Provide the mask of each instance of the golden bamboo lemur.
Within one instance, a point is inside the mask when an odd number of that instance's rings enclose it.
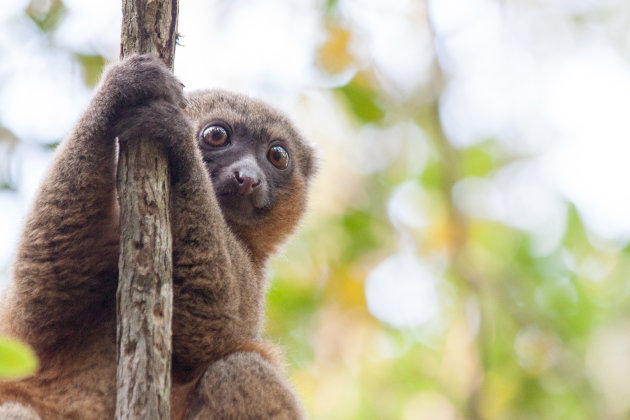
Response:
[[[260,339],[266,284],[265,261],[294,229],[304,212],[307,190],[314,166],[313,151],[284,115],[258,100],[222,91],[200,91],[184,97],[181,84],[157,58],[138,54],[108,68],[89,106],[58,150],[28,216],[15,261],[12,280],[0,305],[0,333],[20,338],[35,348],[42,365],[37,375],[21,381],[0,382],[0,419],[99,419],[114,418],[116,356],[115,309],[119,247],[118,207],[115,177],[117,161],[117,141],[133,141],[141,135],[160,140],[169,154],[172,187],[170,210],[173,238],[174,291],[172,387],[172,410],[173,418],[302,418],[301,406]]]

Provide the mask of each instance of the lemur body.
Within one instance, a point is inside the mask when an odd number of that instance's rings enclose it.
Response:
[[[266,283],[265,260],[294,229],[304,211],[308,184],[313,171],[312,150],[283,115],[261,102],[222,91],[201,91],[184,98],[181,84],[155,57],[134,56],[109,68],[88,107],[68,137],[62,142],[29,214],[16,257],[13,278],[0,305],[0,333],[20,338],[34,347],[42,365],[37,375],[21,381],[0,383],[0,417],[20,419],[93,419],[114,418],[116,354],[115,337],[115,308],[119,247],[118,207],[115,180],[117,157],[116,141],[133,141],[141,135],[158,140],[167,150],[171,173],[170,212],[173,236],[174,300],[173,325],[172,418],[300,418],[302,414],[299,402],[260,341]]]

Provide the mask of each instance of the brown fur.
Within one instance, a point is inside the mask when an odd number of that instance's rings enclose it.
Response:
[[[111,67],[105,74],[91,104],[60,147],[29,214],[16,257],[12,282],[0,305],[0,333],[26,340],[37,352],[42,366],[35,376],[19,381],[0,383],[0,418],[34,418],[33,409],[44,419],[112,419],[115,400],[115,301],[118,255],[118,208],[115,183],[116,141],[132,141],[142,133],[163,143],[168,150],[172,177],[172,191],[170,207],[173,236],[174,285],[172,418],[301,418],[301,407],[274,361],[273,353],[260,340],[266,280],[264,271],[267,257],[294,230],[305,208],[307,187],[313,171],[312,150],[283,115],[261,102],[223,91],[197,92],[184,99],[179,81],[153,56],[135,56]],[[197,133],[209,121],[217,117],[241,128],[255,146],[281,137],[289,150],[293,165],[279,185],[268,185],[273,199],[253,224],[242,224],[238,216],[220,205],[210,176],[214,168],[197,142]],[[268,178],[280,176],[274,172]]]
[[[292,392],[288,392],[289,386],[284,378],[279,374],[278,369],[268,362],[256,352],[235,352],[212,364],[203,376],[190,405],[187,419],[207,419],[211,418],[226,419],[273,419],[292,420],[304,417],[300,404]]]

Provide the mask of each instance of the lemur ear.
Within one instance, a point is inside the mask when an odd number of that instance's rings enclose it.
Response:
[[[311,180],[318,171],[318,160],[316,149],[311,145],[305,142],[303,146],[304,147],[304,151],[302,155],[301,169],[307,181]]]

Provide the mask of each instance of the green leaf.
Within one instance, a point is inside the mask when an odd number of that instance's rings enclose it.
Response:
[[[58,26],[62,19],[67,14],[67,9],[61,0],[53,0],[46,10],[39,10],[33,6],[33,1],[26,11],[27,14],[43,33],[52,33]]]
[[[567,212],[567,226],[565,235],[563,242],[565,246],[575,252],[580,252],[585,253],[590,252],[592,248],[586,232],[586,229],[582,221],[577,209],[574,205],[569,205]]]
[[[490,142],[485,142],[483,143],[462,151],[461,156],[461,170],[462,176],[470,176],[483,177],[488,175],[495,168],[494,155],[495,153],[493,149],[494,143]]]
[[[325,10],[327,14],[330,14],[337,8],[338,4],[338,0],[328,0],[326,1]]]
[[[342,94],[347,101],[353,114],[363,123],[381,121],[385,114],[384,110],[377,101],[376,94],[363,86],[356,77],[345,86],[335,89]]]
[[[20,379],[31,375],[36,372],[39,366],[39,362],[33,350],[24,342],[14,339],[6,337],[0,337],[0,378],[7,379]]]
[[[75,55],[82,67],[82,74],[84,81],[88,86],[93,87],[97,84],[105,64],[105,58],[99,55],[89,55],[77,53]]]

